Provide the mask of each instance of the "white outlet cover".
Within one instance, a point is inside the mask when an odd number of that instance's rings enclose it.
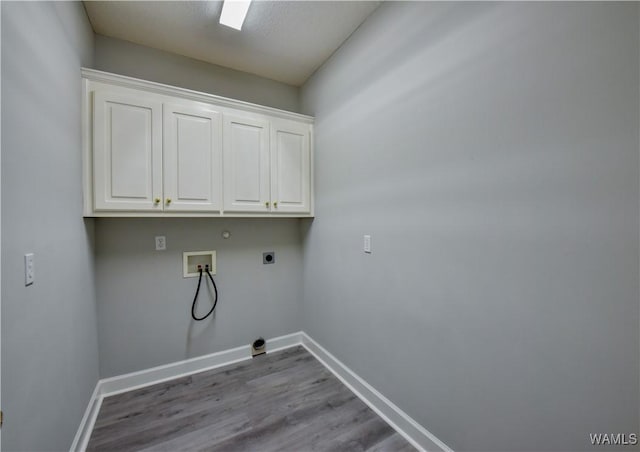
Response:
[[[166,250],[166,237],[164,236],[156,236],[155,239],[155,247],[156,251],[162,251]]]

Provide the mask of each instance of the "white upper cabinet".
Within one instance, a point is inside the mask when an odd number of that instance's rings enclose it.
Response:
[[[224,116],[224,210],[228,212],[269,212],[270,199],[269,188],[269,126],[268,122],[229,115]]]
[[[310,213],[311,159],[310,151],[311,131],[309,124],[303,124],[292,121],[274,120],[271,123],[271,189],[272,211],[278,213]]]
[[[222,145],[221,122],[221,113],[203,107],[164,103],[164,179],[164,211],[191,212],[201,211],[210,212],[219,211],[221,207],[222,161],[221,149]]]
[[[83,161],[84,215],[91,217],[142,217],[149,216],[204,217],[228,216],[243,217],[313,217],[313,118],[307,116],[160,84],[83,68]]]
[[[162,103],[119,91],[101,90],[95,92],[93,116],[93,165],[95,210],[124,210],[151,211],[161,207],[154,201],[162,195],[162,144],[161,125]]]

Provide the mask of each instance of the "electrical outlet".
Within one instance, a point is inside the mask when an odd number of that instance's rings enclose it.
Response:
[[[272,252],[264,252],[263,255],[263,264],[271,264],[275,263],[275,252],[271,251]]]
[[[24,258],[25,268],[25,287],[33,284],[35,280],[35,269],[34,254],[30,252],[29,254],[25,254]]]
[[[164,236],[156,236],[155,239],[155,247],[156,251],[162,251],[166,250],[166,237]]]

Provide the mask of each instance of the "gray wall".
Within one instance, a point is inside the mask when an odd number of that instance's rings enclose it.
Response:
[[[95,69],[167,84],[274,107],[295,112],[299,112],[299,88],[276,81],[239,71],[125,41],[96,34],[95,41]]]
[[[247,344],[260,335],[269,338],[300,330],[300,307],[302,296],[302,247],[298,219],[263,220],[249,219],[96,219],[96,254],[100,360],[100,377],[108,377]],[[95,68],[290,110],[298,111],[299,89],[288,85],[120,40],[96,35]],[[189,312],[197,280],[182,278],[182,252],[215,249],[218,253],[218,274],[216,279],[220,287],[220,301],[215,319],[195,324]],[[155,252],[153,237],[157,235],[167,235],[168,246],[167,252]],[[276,250],[276,265],[262,266],[262,252]],[[232,232],[232,238],[226,242],[220,235],[225,227]]]
[[[639,39],[638,4],[398,3],[384,3],[302,89],[303,111],[316,116],[316,220],[305,228],[303,329],[455,450],[582,450],[590,448],[589,432],[637,432],[639,423],[639,140]],[[373,255],[362,253],[363,234],[372,234]]]
[[[96,270],[99,313],[100,361],[102,377],[121,374],[248,344],[261,335],[267,339],[300,330],[300,307],[302,295],[302,254],[298,219],[187,219],[171,218],[167,219],[96,219]],[[217,250],[217,273],[214,277],[219,291],[219,300],[214,317],[201,322],[191,320],[191,306],[198,278],[182,278],[182,251]],[[199,315],[205,314],[211,302],[203,285],[199,299]],[[157,234],[166,236],[167,251],[155,251],[154,238]],[[262,265],[263,251],[276,251],[276,264]],[[226,240],[220,236],[225,229],[231,232],[231,238]]]
[[[69,448],[98,377],[98,356],[92,239],[93,223],[83,221],[81,192],[80,65],[90,65],[93,51],[93,34],[81,3],[18,3],[2,2],[2,354],[2,402],[5,420],[2,430],[3,450],[63,450]],[[24,287],[23,254],[35,252],[36,280],[34,286]]]

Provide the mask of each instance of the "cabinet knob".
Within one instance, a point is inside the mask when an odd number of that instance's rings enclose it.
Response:
[[[167,198],[166,200],[166,204],[169,205],[171,202],[172,201],[171,198]]]
[[[154,200],[154,204],[156,204],[156,205],[160,203],[161,199],[159,198],[155,198]]]
[[[274,201],[274,208],[277,208],[278,204],[277,200],[275,203]]]
[[[268,200],[266,203],[265,201],[265,206],[268,208],[270,204]]]

